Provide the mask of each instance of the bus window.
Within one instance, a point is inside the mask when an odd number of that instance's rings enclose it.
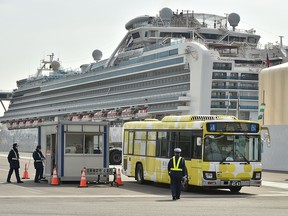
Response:
[[[177,132],[171,132],[170,135],[170,148],[169,155],[170,157],[174,155],[174,148],[178,147],[179,141],[178,143],[179,139],[179,133]]]
[[[260,148],[260,144],[259,139],[261,138],[257,135],[250,136],[242,135],[210,135],[205,137],[204,148],[204,161],[219,161],[220,163],[232,161],[237,162],[245,162],[249,163],[251,161],[260,161],[261,152]]]
[[[160,131],[157,133],[156,148],[156,156],[158,157],[162,157],[166,158],[168,157],[169,149],[168,143],[167,132],[164,132]]]
[[[192,135],[193,135],[191,131],[184,131],[178,132],[174,131],[176,132],[171,132],[170,147],[170,155],[174,155],[173,153],[173,149],[177,147],[181,148],[182,151],[181,156],[185,158],[186,159],[191,159],[192,155]]]
[[[179,132],[179,143],[178,147],[181,148],[182,151],[181,156],[185,158],[186,159],[191,159],[192,157],[192,153],[191,155],[192,149],[192,132],[190,131],[183,131]]]
[[[145,155],[146,153],[146,131],[135,131],[135,135],[134,148],[134,154],[137,155]]]
[[[202,138],[200,137],[193,137],[193,156],[191,156],[195,159],[201,159],[202,157],[202,144],[201,142]]]
[[[150,156],[155,156],[156,150],[156,131],[149,131],[147,135],[147,152],[146,150],[147,154],[145,155]]]
[[[128,153],[128,139],[129,141],[128,137],[129,139],[128,135],[128,131],[125,131],[124,134],[123,150],[123,153],[126,154]]]
[[[129,131],[129,135],[128,146],[128,154],[132,154],[133,152],[133,145],[134,141],[133,143],[134,139],[134,131]]]

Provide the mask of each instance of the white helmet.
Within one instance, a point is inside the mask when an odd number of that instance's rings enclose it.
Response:
[[[174,151],[176,153],[181,153],[181,149],[179,148],[175,148]]]

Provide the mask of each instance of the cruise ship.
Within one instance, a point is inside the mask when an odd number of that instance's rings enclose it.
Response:
[[[76,71],[63,70],[52,54],[48,60],[42,60],[43,66],[39,68],[35,76],[17,81],[17,89],[13,90],[12,95],[8,109],[0,119],[10,129],[14,129],[37,126],[39,122],[62,119],[74,121],[108,121],[113,125],[136,119],[155,118],[160,119],[164,116],[171,115],[199,114],[206,115],[234,115],[241,119],[256,120],[258,115],[258,79],[259,71],[268,66],[280,64],[287,61],[287,49],[282,45],[282,41],[276,45],[268,44],[261,48],[259,44],[260,37],[254,29],[243,30],[237,28],[241,18],[237,13],[232,13],[222,16],[212,14],[198,13],[189,10],[173,11],[169,8],[164,8],[155,16],[139,16],[129,21],[125,26],[127,33],[108,59],[102,59],[102,51],[95,49],[92,54],[95,61],[89,64],[84,64]],[[44,70],[51,70],[48,74],[43,74]]]

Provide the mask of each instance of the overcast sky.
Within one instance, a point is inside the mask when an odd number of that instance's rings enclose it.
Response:
[[[93,62],[92,53],[94,49],[100,49],[103,53],[103,58],[109,57],[126,33],[125,24],[130,20],[141,15],[148,15],[155,16],[164,7],[170,7],[173,11],[180,10],[192,10],[196,13],[209,13],[223,16],[232,12],[240,14],[239,29],[249,29],[254,28],[257,34],[261,35],[260,43],[264,45],[268,42],[279,42],[279,35],[284,35],[283,44],[288,46],[287,1],[282,0],[171,0],[91,0],[0,0],[0,71],[1,75],[0,84],[0,90],[11,90],[16,88],[16,81],[35,74],[40,64],[40,60],[53,52],[56,58],[60,58],[61,63],[64,68],[78,68],[81,64]],[[0,110],[0,116],[4,113],[1,105]]]

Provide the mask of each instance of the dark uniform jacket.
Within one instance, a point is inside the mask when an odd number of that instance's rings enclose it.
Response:
[[[42,152],[37,149],[33,152],[33,156],[32,154],[34,161],[34,165],[35,169],[43,167],[43,165],[42,161],[45,157],[43,156]]]
[[[181,159],[181,160],[178,168],[183,170],[181,171],[174,171],[170,169],[173,168],[174,168],[173,161],[173,157],[172,157],[169,162],[168,165],[168,174],[171,175],[171,174],[174,175],[179,175],[183,176],[187,175],[187,173],[185,164],[185,160],[182,156]],[[177,164],[179,157],[180,156],[174,156],[175,158],[176,164]]]
[[[15,169],[16,169],[20,168],[19,157],[18,149],[16,148],[12,148],[9,153],[7,158],[10,165],[10,168]]]

